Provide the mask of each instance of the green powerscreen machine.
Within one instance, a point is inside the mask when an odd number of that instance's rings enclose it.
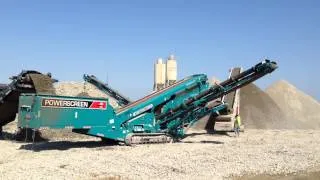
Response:
[[[228,79],[218,84],[209,85],[207,76],[203,74],[193,75],[183,79],[168,87],[159,91],[153,93],[139,100],[132,102],[128,99],[93,76],[84,75],[85,81],[94,85],[111,97],[109,98],[96,98],[74,97],[34,94],[24,94],[20,96],[19,107],[19,119],[18,126],[22,128],[43,129],[62,129],[67,128],[72,129],[73,132],[102,138],[106,140],[112,140],[124,142],[128,145],[134,144],[153,143],[164,143],[183,138],[185,129],[191,126],[197,121],[203,117],[210,114],[217,115],[226,109],[229,104],[219,101],[215,101],[223,96],[244,86],[274,71],[277,67],[276,63],[269,60],[264,61],[244,71],[238,75]],[[117,109],[110,105],[111,98],[119,104],[119,108]]]

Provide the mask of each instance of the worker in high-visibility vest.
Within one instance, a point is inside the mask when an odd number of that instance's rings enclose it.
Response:
[[[241,119],[240,115],[237,114],[235,117],[234,127],[234,131],[237,137],[238,135],[239,137],[241,123]]]

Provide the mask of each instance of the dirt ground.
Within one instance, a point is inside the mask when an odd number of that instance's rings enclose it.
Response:
[[[77,137],[71,137],[67,139],[54,138],[48,142],[43,142],[34,144],[28,143],[19,143],[7,140],[0,141],[0,179],[124,179],[237,179],[241,177],[254,177],[259,174],[272,175],[297,174],[320,171],[320,130],[247,130],[238,138],[234,137],[233,133],[209,134],[200,131],[192,132],[182,142],[169,144],[160,144],[140,145],[132,147],[121,145],[106,145],[101,143],[100,139],[92,138],[81,139]]]

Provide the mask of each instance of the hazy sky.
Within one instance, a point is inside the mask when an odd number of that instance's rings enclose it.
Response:
[[[166,58],[170,53],[174,53],[178,58],[179,78],[198,73],[205,73],[210,77],[215,76],[221,79],[226,78],[228,69],[233,66],[243,66],[248,68],[264,58],[269,58],[278,62],[280,67],[277,72],[258,81],[258,85],[263,88],[280,79],[285,79],[309,94],[320,100],[320,82],[319,78],[320,64],[319,58],[320,52],[320,1],[296,0],[247,0],[213,1],[190,0],[132,1],[107,0],[99,1],[57,1],[15,1],[0,1],[0,59],[1,65],[0,82],[8,82],[8,77],[18,73],[23,69],[34,69],[44,72],[51,72],[55,78],[64,81],[81,81],[84,73],[94,74],[102,80],[109,79],[109,84],[133,99],[146,95],[152,90],[153,82],[153,64],[158,57]]]

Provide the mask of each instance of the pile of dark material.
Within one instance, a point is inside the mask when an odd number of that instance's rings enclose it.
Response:
[[[30,74],[30,78],[31,78],[36,92],[39,94],[48,94],[53,95],[55,94],[55,90],[53,86],[53,82],[56,80],[50,79],[52,78],[46,75],[40,74]]]

